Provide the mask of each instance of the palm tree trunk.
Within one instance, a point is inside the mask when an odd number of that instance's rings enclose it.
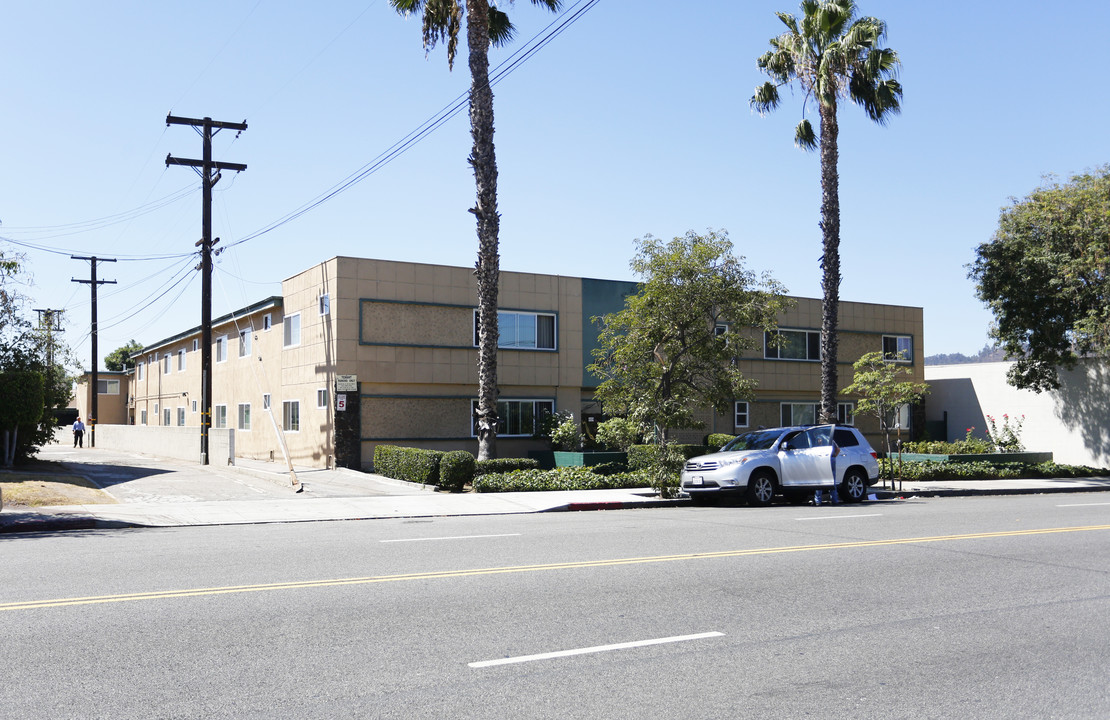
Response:
[[[828,105],[820,103],[821,132],[820,143],[822,199],[820,226],[823,234],[823,254],[821,264],[823,272],[822,286],[823,290],[821,350],[821,389],[820,422],[825,423],[835,422],[837,417],[837,386],[839,285],[841,280],[839,251],[840,233],[838,182],[838,136],[837,111],[835,102]]]
[[[476,218],[479,247],[476,272],[479,313],[479,336],[478,459],[496,458],[497,416],[497,378],[499,259],[498,243],[499,219],[497,208],[497,171],[494,145],[493,98],[488,78],[489,8],[487,0],[469,0],[466,4],[469,60],[472,82],[470,104],[471,129],[474,146],[469,160],[474,172],[476,184],[476,206],[470,210]]]

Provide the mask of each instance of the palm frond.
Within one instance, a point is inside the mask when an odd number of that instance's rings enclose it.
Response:
[[[795,133],[795,146],[808,151],[815,150],[818,146],[818,142],[812,126],[808,119],[803,119],[796,128]]]
[[[511,41],[515,35],[515,28],[512,24],[507,14],[500,10],[494,5],[489,6],[489,28],[488,28],[490,44],[494,46],[501,46]]]
[[[559,10],[561,6],[562,0],[531,0],[534,5],[546,8],[554,13]]]
[[[753,108],[762,116],[774,109],[778,106],[780,99],[777,87],[769,81],[756,88],[755,93],[750,100],[750,106]]]

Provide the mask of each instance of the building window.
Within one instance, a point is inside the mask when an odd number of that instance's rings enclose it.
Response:
[[[882,346],[884,359],[896,362],[909,363],[913,362],[913,349],[912,336],[892,335],[884,335],[882,338]]]
[[[154,405],[154,413],[157,417],[157,415],[159,411],[159,404],[156,402]]]
[[[120,381],[117,379],[98,379],[97,384],[97,391],[98,395],[120,395]]]
[[[837,423],[844,425],[854,425],[854,408],[853,403],[847,402],[849,403],[838,403],[837,408]]]
[[[498,311],[498,348],[513,349],[529,349],[556,350],[556,318],[555,314],[509,311]],[[474,310],[474,347],[479,345],[479,321],[478,310]]]
[[[272,323],[271,314],[268,313],[263,316],[262,321],[262,331],[267,332],[272,328]]]
[[[269,410],[271,406],[271,394],[267,393],[263,395],[263,410]]]
[[[322,409],[323,408],[327,408],[328,404],[328,393],[327,389],[317,389],[317,407]]]
[[[300,313],[286,316],[283,321],[283,347],[288,348],[298,346],[301,340]]]
[[[137,381],[143,381],[145,376],[145,364],[141,361],[136,363],[136,377]]]
[[[816,361],[821,360],[820,347],[820,339],[821,335],[819,331],[795,330],[779,330],[772,332],[765,332],[765,359],[774,359]]]
[[[192,351],[196,353],[199,349],[199,340],[197,339],[193,339],[192,342]]]
[[[140,410],[140,424],[144,426],[147,425],[147,410],[143,409],[144,410]]]
[[[227,428],[227,409],[226,405],[216,405],[213,409],[212,427],[218,429],[223,429]]]
[[[249,403],[238,405],[238,424],[237,426],[239,430],[248,431],[251,429],[251,407]]]
[[[499,400],[497,404],[498,419],[497,436],[520,437],[526,437],[534,435],[538,430],[543,417],[554,412],[554,400]],[[478,400],[472,400],[472,436],[477,436],[478,408]]]
[[[171,409],[167,407],[163,409],[163,426],[171,426]]]
[[[734,403],[734,428],[747,428],[749,425],[749,406],[748,402],[742,401],[738,401]]]
[[[163,373],[167,375],[171,373],[171,357],[169,353],[165,353],[163,356]]]
[[[191,404],[193,413],[196,413],[198,409],[198,401],[196,400],[192,400]]]
[[[252,328],[250,327],[239,330],[239,358],[246,357],[251,355],[252,341]]]
[[[781,425],[786,426],[813,425],[816,424],[817,403],[781,403]]]
[[[220,363],[227,361],[227,335],[216,337],[215,346],[215,362]]]
[[[186,350],[183,348],[178,351],[178,372],[184,372],[186,368]]]
[[[318,299],[318,307],[319,315],[324,316],[330,314],[330,298],[329,294],[321,294]]]
[[[184,426],[186,417],[186,407],[177,407],[177,426]]]
[[[283,401],[283,430],[287,432],[299,432],[299,401]]]

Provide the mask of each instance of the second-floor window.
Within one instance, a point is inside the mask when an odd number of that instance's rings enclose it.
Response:
[[[883,352],[884,358],[896,362],[902,362],[909,363],[913,361],[913,349],[912,336],[900,335],[884,335],[882,338]]]
[[[251,355],[252,339],[252,329],[248,327],[239,331],[239,357],[247,357]]]
[[[498,311],[498,347],[508,349],[525,349],[556,350],[556,315],[549,313],[540,313],[513,311]],[[479,317],[478,310],[474,310],[474,347],[479,345]]]
[[[782,329],[777,331],[765,333],[765,358],[770,359],[816,361],[821,360],[820,345],[820,339],[821,335],[819,331]]]

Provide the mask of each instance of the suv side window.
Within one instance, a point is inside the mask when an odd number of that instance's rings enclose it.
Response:
[[[852,431],[847,429],[837,428],[834,432],[834,440],[839,447],[851,447],[858,446],[859,443],[855,435]]]

